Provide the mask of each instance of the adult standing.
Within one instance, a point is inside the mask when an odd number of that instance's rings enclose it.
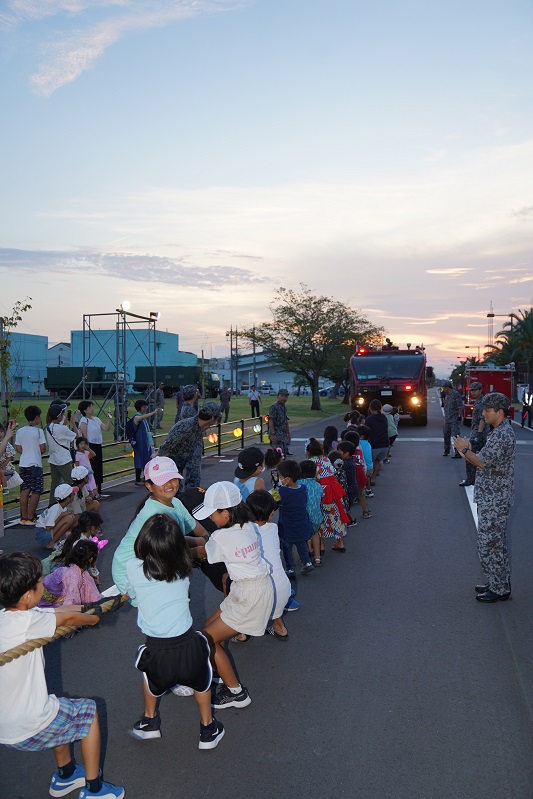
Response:
[[[248,394],[250,404],[251,408],[251,418],[260,417],[260,394],[257,390],[255,384],[253,384]]]
[[[198,411],[198,390],[195,385],[189,384],[191,385],[184,386],[182,390],[183,401],[180,413],[180,417],[178,421],[187,418],[191,418],[197,415]]]
[[[109,432],[113,415],[108,413],[108,418],[105,424],[96,416],[94,416],[94,405],[92,401],[88,400],[84,400],[79,403],[78,408],[82,415],[79,424],[79,430],[82,436],[86,438],[95,454],[91,463],[93,470],[98,494],[96,499],[107,498],[107,495],[101,493],[103,478],[103,453],[102,449],[103,441],[102,432]]]
[[[220,400],[220,409],[224,416],[224,424],[228,421],[230,406],[231,399],[231,395],[227,387],[223,387],[222,391],[221,389],[219,400]]]
[[[69,422],[66,418],[65,413],[68,403],[57,401],[51,404],[47,414],[45,431],[49,452],[49,461],[51,478],[49,506],[57,502],[54,493],[57,486],[62,482],[72,486],[71,472],[73,467],[73,461],[71,449],[77,437],[77,426],[75,432],[69,428]]]
[[[159,412],[158,408],[151,412],[148,412],[148,405],[145,399],[141,399],[135,402],[135,406],[136,413],[133,418],[133,422],[136,428],[135,442],[133,447],[134,455],[135,479],[135,485],[144,487],[145,483],[142,479],[142,472],[148,462],[154,453],[152,432],[147,420]]]
[[[382,463],[386,460],[389,447],[389,431],[387,418],[386,414],[382,412],[382,405],[379,399],[374,399],[369,404],[369,414],[366,418],[365,423],[371,433],[366,437],[372,449],[373,470],[370,476],[371,485],[375,485],[375,480],[379,473]]]
[[[470,394],[474,402],[471,425],[471,432],[470,439],[471,449],[474,454],[478,453],[486,443],[486,427],[483,415],[483,396],[482,391],[483,387],[480,382],[476,381],[470,384]],[[459,485],[464,487],[474,485],[476,476],[476,467],[467,460],[466,463],[466,478]]]
[[[184,402],[183,397],[183,393],[181,387],[178,385],[176,391],[174,395],[176,407],[176,413],[174,423],[176,423],[180,420],[181,410]]]
[[[169,457],[174,461],[180,473],[184,476],[184,480],[180,487],[180,491],[200,486],[201,476],[201,463],[203,440],[203,435],[206,429],[216,424],[221,416],[219,404],[208,400],[203,406],[199,413],[187,418],[183,418],[170,429],[164,442],[159,449],[159,455]]]
[[[477,469],[473,500],[477,503],[478,527],[477,545],[479,557],[487,582],[475,587],[477,600],[484,603],[492,603],[509,599],[511,594],[511,573],[508,552],[506,528],[510,511],[514,498],[514,466],[516,443],[514,432],[507,420],[509,399],[499,392],[493,392],[486,395],[482,401],[485,423],[493,428],[487,437],[486,443],[479,453],[473,453],[469,439],[457,436],[454,440],[454,446],[464,459],[473,464]]]
[[[114,442],[125,441],[125,425],[127,402],[123,385],[119,383],[113,397],[114,407]]]
[[[531,430],[532,426],[533,410],[533,394],[530,390],[528,385],[524,390],[522,404],[523,402],[521,422],[521,427],[524,428],[526,420],[527,419],[528,426]]]
[[[444,456],[449,455],[450,451],[452,437],[457,437],[459,434],[459,426],[461,418],[463,414],[463,401],[458,391],[454,390],[451,381],[446,381],[443,385],[443,396],[444,422],[443,426],[444,446]],[[456,451],[454,457],[459,458],[462,456]]]
[[[270,406],[268,414],[269,418],[268,423],[270,442],[273,447],[282,449],[284,458],[293,454],[289,451],[291,436],[289,422],[290,417],[287,415],[286,404],[289,394],[286,389],[279,389],[276,403]]]
[[[161,382],[155,392],[155,399],[156,421],[156,429],[162,429],[162,421],[164,413],[164,403],[165,399],[164,388],[165,384]]]

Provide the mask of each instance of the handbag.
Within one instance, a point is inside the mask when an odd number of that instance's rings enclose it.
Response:
[[[23,481],[19,474],[14,470],[12,474],[7,480],[6,489],[13,489],[18,487],[22,485]]]

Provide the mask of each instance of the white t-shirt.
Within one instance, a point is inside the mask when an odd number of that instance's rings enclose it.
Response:
[[[65,425],[52,423],[46,426],[46,439],[48,444],[49,454],[49,463],[58,466],[67,464],[71,461],[70,446],[76,438],[76,434]]]
[[[261,555],[261,546],[257,535],[251,524],[247,521],[242,528],[238,525],[230,528],[223,528],[215,531],[206,543],[205,547],[208,561],[212,563],[221,562],[225,563],[230,578],[235,581],[260,577],[270,573],[270,568]]]
[[[78,492],[74,492],[74,498],[70,504],[68,509],[74,514],[78,515],[86,511],[86,502],[88,497],[90,493],[87,487],[87,485],[83,485]]]
[[[29,467],[33,466],[42,467],[42,461],[40,447],[41,443],[46,445],[46,441],[43,430],[39,427],[26,425],[18,429],[15,438],[15,445],[22,446],[22,453],[20,454],[19,467]]]
[[[86,434],[85,436],[90,443],[98,444],[102,444],[103,440],[101,428],[105,425],[97,416],[90,419],[84,416],[80,421],[80,429],[83,435],[83,426],[86,425]]]
[[[48,508],[41,514],[39,516],[37,520],[36,527],[45,528],[53,528],[55,525],[58,517],[66,510],[57,502],[49,508]]]
[[[46,728],[55,718],[59,710],[59,702],[56,696],[48,694],[44,669],[44,648],[39,648],[15,660],[0,667],[0,695],[2,699],[2,711],[0,715],[0,744],[15,744],[34,736]],[[25,642],[36,638],[53,636],[56,629],[56,618],[53,608],[35,608],[27,611],[17,611],[0,610],[0,652],[4,652]]]

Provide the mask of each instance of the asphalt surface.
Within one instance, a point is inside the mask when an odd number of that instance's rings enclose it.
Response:
[[[134,610],[127,606],[94,629],[45,647],[50,692],[97,699],[105,740],[105,778],[124,785],[129,799],[219,796],[304,799],[311,797],[365,799],[528,799],[533,796],[532,722],[533,674],[532,599],[529,580],[533,567],[531,535],[533,433],[517,428],[517,498],[510,521],[513,569],[513,601],[486,606],[476,602],[473,587],[481,578],[475,546],[476,529],[465,491],[457,485],[464,478],[464,462],[442,457],[442,417],[435,391],[431,393],[429,422],[426,428],[402,425],[392,458],[377,481],[371,519],[363,520],[357,508],[358,527],[349,529],[345,556],[328,551],[322,568],[296,582],[301,609],[284,617],[291,636],[285,644],[268,636],[230,647],[242,682],[248,687],[253,701],[247,709],[218,711],[227,733],[214,751],[198,751],[198,716],[194,699],[165,696],[161,704],[163,738],[139,743],[126,733],[142,711],[140,676],[132,664],[141,637]],[[24,754],[0,747],[0,797],[39,799],[46,797],[54,763],[51,753]],[[105,537],[111,539],[99,562],[104,588],[109,584],[112,555],[144,490],[130,484],[114,489],[103,507]],[[220,596],[197,570],[191,582],[191,608],[196,628],[219,605]],[[6,551],[36,548],[29,529],[10,528],[0,545]],[[232,479],[235,463],[223,462],[203,468],[203,486],[220,479]],[[321,433],[327,421],[293,431],[296,438]],[[303,441],[293,441],[296,458],[303,458]]]

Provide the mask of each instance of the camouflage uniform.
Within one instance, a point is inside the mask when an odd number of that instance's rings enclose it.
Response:
[[[163,444],[159,449],[158,455],[169,457],[175,462],[179,472],[183,475],[184,481],[180,485],[180,491],[200,486],[202,449],[203,445],[203,433],[198,423],[197,412],[192,416],[183,419],[171,428]],[[184,404],[182,412],[187,408],[191,408],[191,405]]]
[[[500,595],[510,593],[510,566],[507,547],[506,527],[510,509],[514,499],[514,478],[515,436],[510,423],[506,420],[488,434],[486,444],[477,455],[485,468],[477,470],[474,492],[474,499],[477,504],[478,522],[478,552],[482,568],[486,576],[490,592]]]
[[[480,395],[476,401],[473,409],[470,441],[472,450],[475,454],[479,453],[485,444],[487,437],[487,426],[479,433],[478,428],[480,422],[483,417],[482,413],[483,409],[482,405],[483,395]],[[466,460],[466,482],[472,485],[475,483],[477,467]]]
[[[277,440],[274,444],[270,435],[270,440],[273,447],[280,447],[283,451],[284,457],[287,457],[289,451],[290,435],[288,432],[288,424],[289,418],[284,404],[277,402],[270,406],[268,414],[269,418],[272,422],[274,427],[274,434]]]
[[[459,392],[454,389],[444,397],[444,422],[443,426],[444,444],[444,451],[446,455],[450,452],[451,442],[451,438],[459,435],[459,420],[463,407],[463,402]]]

